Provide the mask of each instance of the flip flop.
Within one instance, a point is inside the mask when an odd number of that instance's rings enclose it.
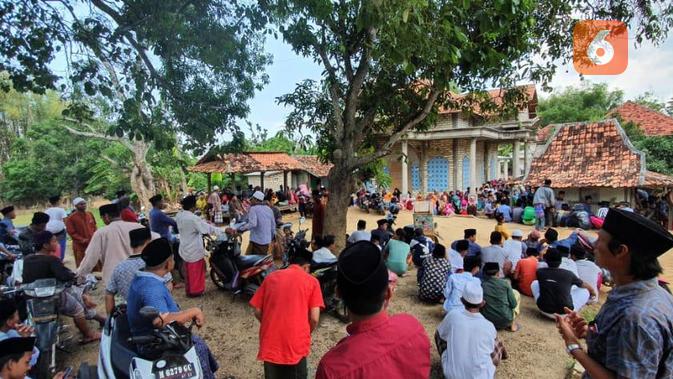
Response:
[[[521,329],[522,328],[520,324],[518,323],[514,323],[515,327],[516,325],[516,330],[512,330],[511,327],[508,329],[507,330],[513,333],[519,332]]]

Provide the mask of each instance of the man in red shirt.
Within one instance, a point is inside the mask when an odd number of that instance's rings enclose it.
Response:
[[[284,378],[307,378],[307,357],[310,351],[311,333],[318,324],[320,311],[324,306],[320,285],[317,279],[309,274],[312,253],[304,249],[300,249],[289,256],[290,267],[273,272],[266,278],[251,300],[250,305],[254,308],[255,316],[260,322],[258,359],[264,362],[265,379]]]
[[[517,264],[514,274],[514,279],[517,283],[517,286],[520,292],[527,296],[533,297],[531,289],[531,283],[537,279],[536,274],[538,266],[538,258],[539,252],[537,248],[529,247],[526,252],[527,258],[520,260]]]
[[[348,335],[344,338],[321,359],[316,374],[316,379],[341,378],[428,378],[430,374],[430,343],[424,328],[417,319],[407,314],[387,315],[384,304],[392,297],[392,291],[388,285],[388,273],[382,255],[377,246],[368,241],[360,241],[346,249],[339,255],[338,266],[337,288],[348,310],[352,322],[347,328]],[[414,357],[411,362],[408,357]]]

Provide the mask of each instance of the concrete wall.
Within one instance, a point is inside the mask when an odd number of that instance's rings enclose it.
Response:
[[[292,189],[296,189],[301,184],[306,184],[310,186],[311,178],[309,174],[303,171],[297,172],[287,172],[287,183]],[[275,191],[279,190],[280,186],[284,184],[282,172],[270,172],[265,174],[264,182],[265,188],[271,188]],[[260,186],[260,177],[259,173],[250,175],[246,175],[248,180],[248,184],[255,186]],[[322,184],[327,186],[327,178],[322,178]]]

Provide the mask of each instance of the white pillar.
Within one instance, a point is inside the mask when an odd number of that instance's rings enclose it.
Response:
[[[469,185],[471,189],[471,193],[475,193],[476,189],[478,188],[477,183],[478,179],[477,177],[476,162],[477,158],[476,149],[476,145],[477,141],[476,138],[472,138],[470,142],[470,181]]]
[[[407,162],[408,156],[408,143],[405,139],[401,144],[402,156],[401,168],[402,172],[401,175],[401,179],[402,183],[401,184],[402,188],[401,191],[404,196],[406,196],[408,192],[408,160]]]
[[[531,142],[530,144],[528,140],[524,141],[524,176],[529,172],[532,159],[531,150]]]
[[[520,168],[520,142],[517,140],[513,142],[512,167],[512,175],[515,179],[521,175]]]
[[[508,174],[509,164],[509,160],[504,160],[504,164],[503,179],[505,179],[505,180],[509,178],[509,172]]]
[[[423,145],[420,152],[420,167],[419,167],[421,183],[421,188],[420,193],[428,193],[427,163],[428,163],[427,154]]]

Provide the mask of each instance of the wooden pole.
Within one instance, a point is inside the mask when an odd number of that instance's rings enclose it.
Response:
[[[266,172],[262,171],[260,173],[260,186],[262,190],[263,192],[264,190],[264,179],[265,173]]]
[[[283,171],[283,177],[284,187],[284,191],[288,192],[287,191],[287,185],[288,187],[287,180],[287,171]]]
[[[210,173],[207,173],[207,191],[209,195],[211,193],[212,183],[212,173],[208,172]]]

